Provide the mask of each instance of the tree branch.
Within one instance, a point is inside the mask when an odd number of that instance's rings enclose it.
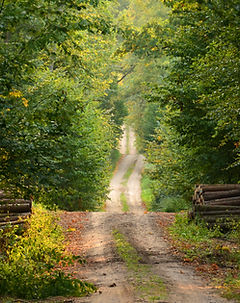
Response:
[[[134,68],[135,70],[136,64],[132,66],[131,67],[117,82],[118,83],[119,83],[128,75],[132,72],[133,72]]]

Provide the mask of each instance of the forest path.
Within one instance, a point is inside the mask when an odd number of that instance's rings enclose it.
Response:
[[[98,291],[89,297],[80,298],[73,302],[108,303],[166,302],[173,303],[223,303],[228,301],[218,296],[213,289],[204,282],[196,274],[191,267],[184,265],[175,257],[171,255],[170,248],[164,237],[163,231],[157,221],[168,220],[173,215],[165,213],[146,213],[140,197],[141,192],[140,185],[141,171],[143,167],[143,157],[137,154],[134,142],[134,134],[130,128],[128,141],[124,133],[121,149],[124,154],[128,149],[129,154],[125,154],[120,161],[111,182],[109,199],[106,204],[106,212],[94,212],[85,214],[83,239],[77,244],[88,262],[81,270],[80,277],[92,282],[98,287]],[[116,235],[124,236],[126,240],[139,256],[132,257],[138,260],[132,268],[120,258],[116,247],[119,243],[126,247],[126,243],[121,243],[120,239],[116,239]],[[123,212],[120,197],[124,191],[129,208],[129,212]],[[131,174],[127,180],[123,178],[131,167]],[[130,255],[125,250],[126,257],[132,259]],[[75,216],[79,214],[80,221],[82,213],[78,212]],[[164,291],[161,280],[167,289]],[[129,148],[125,147],[129,140]]]

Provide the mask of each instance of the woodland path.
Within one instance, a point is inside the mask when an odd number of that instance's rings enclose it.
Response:
[[[141,191],[140,186],[141,171],[143,167],[143,157],[137,153],[134,143],[134,133],[130,130],[128,141],[125,133],[122,140],[120,150],[123,155],[116,170],[111,182],[109,199],[106,204],[106,212],[95,212],[83,214],[79,212],[73,213],[76,219],[78,215],[85,228],[81,239],[76,239],[80,252],[85,255],[87,263],[76,275],[92,282],[98,287],[98,291],[89,297],[77,299],[73,302],[108,303],[166,302],[173,303],[223,303],[228,301],[218,296],[212,288],[198,276],[190,266],[183,265],[183,263],[170,253],[170,248],[164,237],[164,233],[157,221],[167,219],[173,215],[164,213],[147,213],[142,205],[140,195]],[[146,267],[144,275],[147,276],[143,280],[130,272],[126,265],[118,255],[113,235],[114,229],[124,235],[126,239],[137,252],[141,258],[140,265]],[[156,280],[156,276],[160,277],[166,287],[166,297],[161,297],[158,293],[158,288],[150,286],[145,280],[149,279]],[[122,191],[126,195],[129,208],[128,212],[123,213],[120,198]],[[127,184],[123,184],[123,177],[130,166],[134,167],[131,175],[128,180]],[[141,289],[141,283],[145,283],[149,285]],[[129,141],[129,148],[125,147]],[[71,212],[65,214],[71,216]],[[129,154],[125,154],[128,149]]]

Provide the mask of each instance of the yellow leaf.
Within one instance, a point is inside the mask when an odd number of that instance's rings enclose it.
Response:
[[[21,91],[17,90],[14,90],[10,92],[9,95],[11,97],[19,98],[23,96],[22,95]]]
[[[28,100],[27,99],[23,97],[22,99],[23,103],[24,106],[27,107],[28,107]]]

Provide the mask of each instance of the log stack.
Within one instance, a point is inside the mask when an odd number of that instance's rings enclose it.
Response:
[[[20,225],[24,224],[27,218],[31,215],[32,209],[32,202],[29,200],[22,199],[18,199],[14,198],[11,194],[6,192],[0,191],[0,227],[1,229],[7,227],[5,226],[14,225]]]
[[[219,184],[211,185],[201,184],[196,186],[193,197],[193,211],[191,215],[193,217],[198,217],[205,220],[208,224],[214,224],[219,221],[223,225],[232,220],[240,220],[240,184]]]

